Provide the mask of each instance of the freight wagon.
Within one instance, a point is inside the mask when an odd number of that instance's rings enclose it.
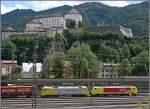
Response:
[[[1,96],[4,97],[15,97],[22,96],[31,97],[32,95],[33,87],[31,86],[2,86],[1,89]]]

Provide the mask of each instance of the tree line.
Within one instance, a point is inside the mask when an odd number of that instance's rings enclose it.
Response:
[[[37,61],[43,63],[43,71],[41,74],[41,78],[48,78],[49,75],[54,75],[54,78],[63,78],[65,73],[66,73],[64,63],[66,61],[71,61],[70,69],[69,73],[73,75],[73,77],[82,78],[86,78],[90,77],[94,78],[97,77],[98,72],[100,63],[108,63],[112,62],[115,63],[119,63],[119,75],[138,75],[143,76],[148,75],[149,57],[148,48],[149,50],[148,44],[148,40],[144,37],[138,37],[128,38],[120,34],[113,33],[109,33],[101,34],[85,32],[83,32],[76,34],[55,34],[58,36],[53,38],[44,36],[38,36],[36,41],[34,36],[24,35],[20,36],[15,36],[15,38],[11,38],[3,41],[2,44],[2,59],[7,60],[15,59],[21,67],[22,62],[28,62],[33,60],[34,44],[38,41],[38,47],[37,51],[38,55]],[[53,43],[61,47],[60,43],[64,43],[65,51],[61,52],[56,50],[54,54],[50,54],[48,51],[52,49]]]

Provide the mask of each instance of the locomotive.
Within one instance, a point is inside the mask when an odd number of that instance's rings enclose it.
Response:
[[[45,86],[44,88],[43,86],[41,93],[41,97],[57,96],[63,96],[67,95],[74,96],[88,96],[89,94],[88,88],[85,86],[65,86],[61,87],[63,86],[55,87],[51,87]]]
[[[93,86],[93,87],[91,91],[91,95],[93,96],[108,95],[127,95],[132,96],[133,94],[133,96],[137,95],[138,91],[137,87],[135,86]]]

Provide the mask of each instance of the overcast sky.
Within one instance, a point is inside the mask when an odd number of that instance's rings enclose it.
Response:
[[[4,14],[11,11],[15,9],[31,9],[37,11],[39,11],[49,9],[55,7],[66,5],[68,5],[72,6],[87,2],[88,1],[2,1],[1,4],[1,13]],[[144,0],[140,1],[131,1],[128,0],[124,1],[96,1],[110,6],[114,6],[121,7],[126,6],[130,4],[133,4],[142,2]]]

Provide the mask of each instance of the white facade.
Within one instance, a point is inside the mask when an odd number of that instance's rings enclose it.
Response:
[[[121,26],[120,25],[120,30],[125,36],[129,37],[133,37],[133,36],[132,32],[130,28],[125,28]]]
[[[26,31],[32,31],[40,29],[42,26],[42,24],[41,23],[37,23],[34,22],[26,24]]]
[[[64,15],[65,20],[66,19],[70,19],[76,21],[76,23],[77,25],[79,21],[82,21],[82,16],[77,10],[73,9],[71,10],[67,13]]]
[[[44,18],[34,19],[33,22],[38,22],[42,24],[42,28],[58,28],[56,27],[64,28],[64,21],[65,23],[63,16],[59,16],[61,17],[50,17]]]
[[[22,63],[22,67],[21,78],[33,78],[33,63]],[[40,63],[36,63],[36,70],[37,76],[36,74],[37,78],[39,74],[42,70],[42,64]]]

